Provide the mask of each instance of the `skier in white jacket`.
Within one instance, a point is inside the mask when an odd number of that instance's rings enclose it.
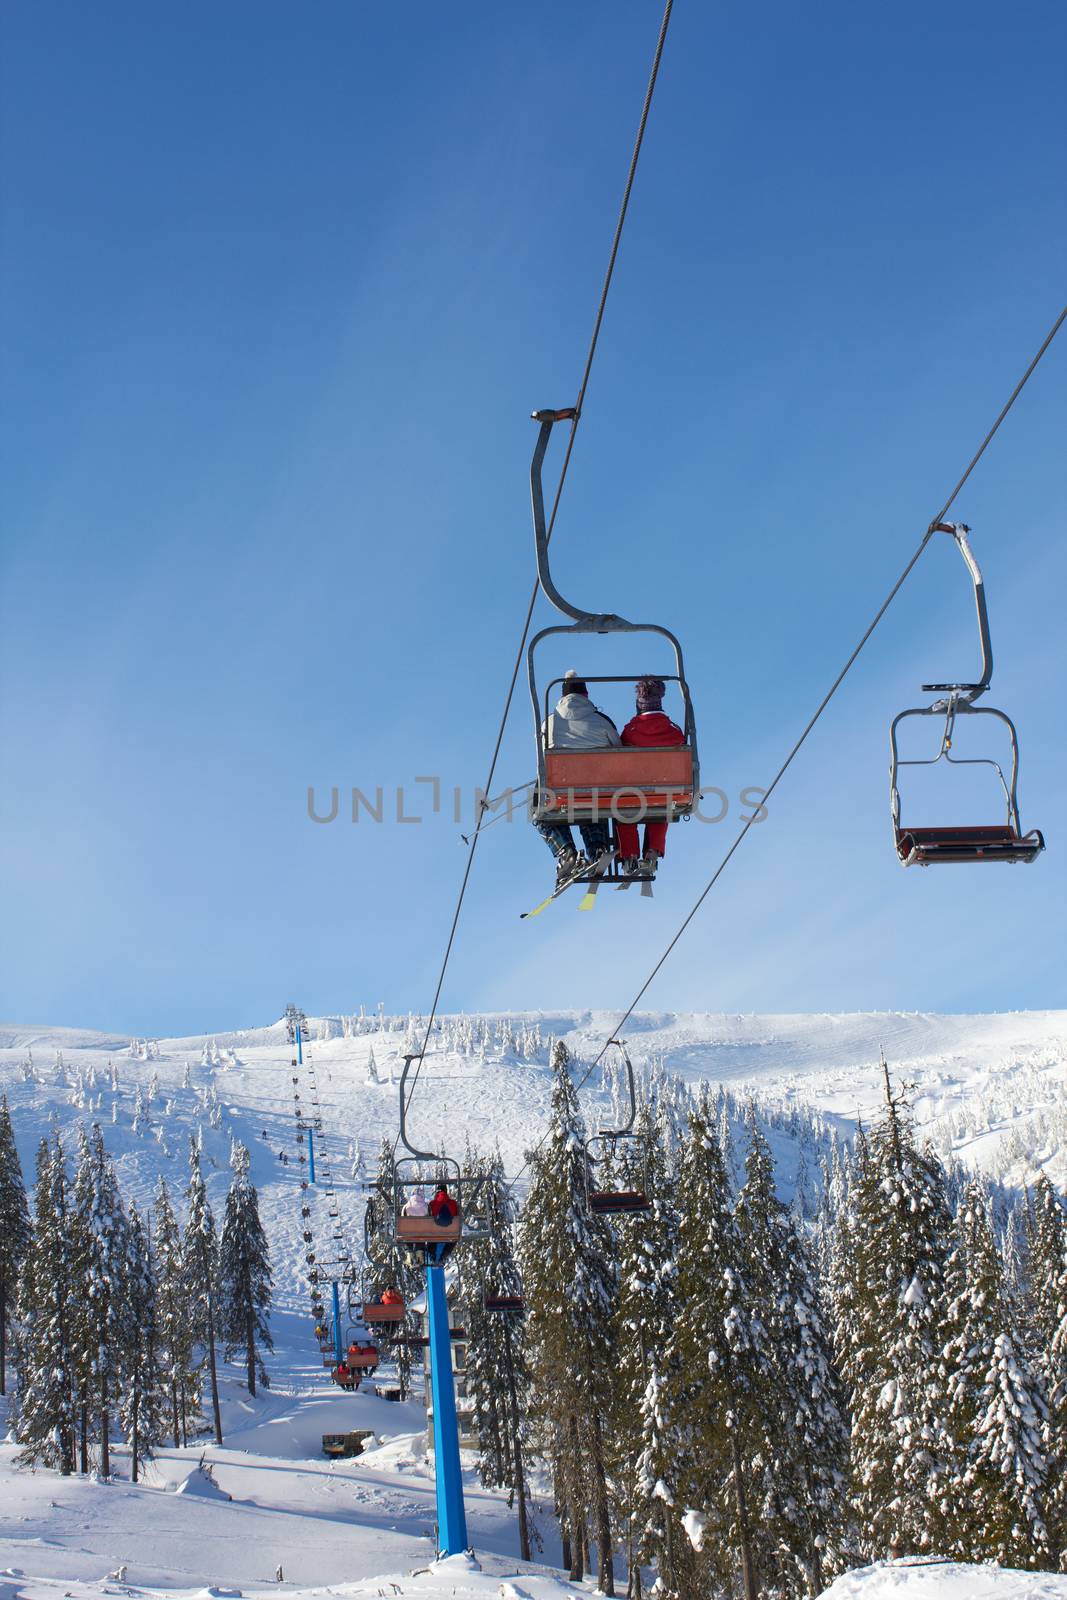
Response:
[[[564,676],[561,698],[543,726],[542,733],[548,749],[599,749],[621,747],[621,739],[615,724],[589,701],[587,684],[570,668]],[[574,845],[570,826],[564,823],[538,822],[537,827],[557,861],[557,882],[574,873],[582,864]],[[586,858],[591,864],[612,847],[609,819],[578,823]]]

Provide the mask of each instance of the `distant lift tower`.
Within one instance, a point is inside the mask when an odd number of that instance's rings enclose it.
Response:
[[[302,1041],[308,1037],[307,1020],[305,1014],[291,1003],[286,1006],[285,1018],[289,1043],[296,1046],[297,1054],[297,1063],[302,1065]]]

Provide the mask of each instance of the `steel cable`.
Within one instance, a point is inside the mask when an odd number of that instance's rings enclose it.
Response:
[[[770,798],[814,728],[920,558],[940,522],[942,522],[1067,317],[1066,305],[1057,318],[941,509],[931,520],[918,546],[777,771],[763,798],[763,805]],[[759,812],[759,807],[745,823],[627,1008],[611,1031],[608,1040],[577,1083],[578,1091],[585,1085],[608,1050],[611,1040],[619,1036],[649,988],[679,942],[750,830]],[[508,1187],[514,1187],[545,1142],[546,1134],[528,1155]]]
[[[674,1],[666,0],[635,141],[587,356],[547,529],[547,539],[551,538],[567,474],[600,334],[658,74]],[[467,858],[420,1052],[405,1103],[405,1111],[410,1106],[434,1023],[480,836],[482,813],[478,814],[470,841]],[[539,590],[539,583],[535,582],[524,621],[485,784],[481,792],[485,797],[490,794]],[[393,1143],[394,1155],[399,1141],[399,1133]]]

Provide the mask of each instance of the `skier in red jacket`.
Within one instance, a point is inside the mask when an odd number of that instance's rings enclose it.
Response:
[[[621,737],[623,746],[649,748],[681,745],[685,742],[684,732],[661,710],[665,687],[663,680],[655,677],[645,677],[638,681],[636,688],[636,714],[624,727]],[[652,875],[664,854],[668,824],[666,820],[646,821],[644,829],[644,851],[639,860],[638,826],[634,823],[616,822],[617,844],[621,870],[628,875],[644,872]]]
[[[442,1182],[438,1187],[429,1204],[429,1214],[438,1225],[446,1228],[458,1216],[459,1208],[455,1199],[448,1193],[446,1185]]]

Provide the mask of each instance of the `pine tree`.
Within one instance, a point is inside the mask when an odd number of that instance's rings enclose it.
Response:
[[[1049,1468],[1048,1520],[1054,1548],[1058,1550],[1061,1570],[1067,1570],[1067,1212],[1045,1175],[1037,1183],[1034,1201],[1034,1223],[1029,1257],[1030,1299],[1036,1331],[1035,1346],[1045,1381],[1049,1410],[1045,1444]]]
[[[128,1222],[125,1277],[126,1293],[123,1309],[123,1385],[119,1403],[120,1422],[131,1453],[131,1479],[137,1483],[143,1463],[152,1457],[154,1447],[166,1437],[169,1405],[168,1376],[160,1361],[157,1295],[147,1229],[135,1205],[131,1205]]]
[[[73,1190],[72,1226],[73,1270],[79,1305],[72,1341],[82,1382],[81,1403],[88,1413],[96,1412],[101,1472],[105,1478],[110,1475],[110,1421],[118,1390],[126,1290],[127,1222],[111,1161],[106,1152],[100,1127],[94,1124],[88,1137],[82,1136]]]
[[[272,1282],[268,1247],[259,1214],[257,1192],[249,1177],[250,1154],[243,1145],[234,1145],[232,1160],[234,1175],[227,1200],[219,1260],[219,1327],[228,1360],[239,1349],[245,1357],[249,1393],[255,1396],[257,1375],[266,1388],[270,1385],[259,1349],[274,1350],[268,1319]]]
[[[198,1416],[201,1401],[200,1370],[194,1354],[194,1336],[186,1305],[186,1276],[182,1255],[180,1230],[171,1205],[165,1180],[160,1177],[153,1219],[153,1242],[156,1272],[158,1346],[158,1360],[168,1383],[174,1448],[187,1444],[189,1418]]]
[[[659,1568],[662,1592],[669,1593],[673,1564],[673,1530],[657,1488],[663,1479],[658,1460],[658,1400],[664,1356],[676,1311],[674,1292],[678,1235],[678,1222],[664,1128],[649,1101],[638,1107],[634,1130],[637,1138],[623,1147],[617,1167],[619,1188],[646,1193],[651,1210],[617,1220],[618,1288],[615,1316],[615,1390],[613,1402],[611,1473],[618,1516],[626,1532],[629,1595],[640,1596],[642,1561]]]
[[[571,1576],[579,1580],[584,1573],[588,1523],[592,1520],[597,1551],[597,1579],[602,1593],[614,1594],[611,1520],[606,1472],[605,1421],[610,1412],[614,1282],[612,1237],[606,1224],[588,1210],[590,1176],[584,1127],[569,1069],[570,1055],[561,1040],[552,1049],[553,1082],[550,1126],[546,1143],[531,1159],[531,1183],[526,1208],[520,1255],[529,1311],[528,1330],[531,1370],[540,1401],[542,1442],[552,1461],[558,1501],[569,1533]]]
[[[861,1149],[847,1240],[853,1282],[842,1364],[852,1412],[850,1467],[854,1508],[864,1550],[869,1556],[927,1551],[940,1543],[947,1473],[948,1423],[941,1353],[944,1342],[944,1276],[951,1226],[943,1168],[934,1156],[917,1148],[907,1105],[891,1089],[885,1067],[886,1112]]]
[[[746,1391],[752,1364],[748,1310],[744,1296],[741,1240],[731,1207],[731,1187],[716,1130],[719,1115],[705,1088],[692,1115],[679,1162],[678,1314],[667,1350],[667,1389],[665,1405],[678,1453],[673,1482],[666,1480],[675,1510],[696,1557],[690,1596],[710,1596],[740,1586],[746,1600],[756,1600],[758,1589],[751,1461],[746,1459],[748,1424],[757,1398]]]
[[[38,1149],[32,1237],[21,1266],[18,1296],[19,1335],[16,1350],[18,1386],[14,1436],[24,1448],[19,1460],[51,1467],[68,1476],[74,1469],[74,1403],[69,1351],[69,1329],[73,1307],[73,1278],[70,1258],[66,1171],[62,1147],[56,1133],[50,1142],[43,1139]]]
[[[223,1445],[216,1356],[216,1306],[218,1263],[218,1247],[215,1223],[201,1170],[199,1144],[195,1138],[190,1138],[190,1180],[187,1192],[188,1214],[182,1249],[186,1292],[197,1339],[206,1345],[208,1372],[211,1390],[215,1444]]]
[[[532,1505],[529,1486],[529,1423],[530,1380],[522,1316],[486,1309],[485,1296],[521,1296],[521,1280],[514,1252],[515,1204],[504,1179],[501,1157],[477,1160],[468,1155],[465,1176],[484,1180],[481,1195],[488,1235],[487,1241],[467,1244],[459,1256],[457,1295],[463,1306],[467,1336],[466,1387],[472,1399],[479,1442],[480,1481],[488,1488],[507,1488],[510,1505],[517,1504],[521,1559],[531,1560]]]
[[[1046,1566],[1049,1546],[1044,1510],[1048,1472],[1042,1439],[1048,1412],[1039,1375],[1031,1370],[1022,1345],[1016,1312],[1004,1279],[985,1194],[977,1182],[966,1188],[955,1223],[956,1244],[947,1268],[949,1337],[945,1352],[955,1447],[950,1498],[955,1513],[950,1517],[952,1542],[962,1560],[992,1559],[1013,1567]]]
[[[830,1330],[820,1302],[813,1261],[791,1211],[777,1196],[770,1148],[752,1113],[744,1183],[735,1209],[744,1257],[744,1287],[750,1334],[746,1349],[747,1389],[756,1402],[748,1427],[752,1480],[759,1485],[758,1542],[762,1547],[759,1565],[768,1576],[775,1573],[774,1592],[787,1596],[820,1593],[824,1585],[824,1550],[833,1550],[845,1499],[848,1437],[833,1358]]]
[[[0,1395],[6,1394],[7,1339],[16,1297],[19,1270],[31,1236],[28,1205],[6,1095],[0,1098]]]

